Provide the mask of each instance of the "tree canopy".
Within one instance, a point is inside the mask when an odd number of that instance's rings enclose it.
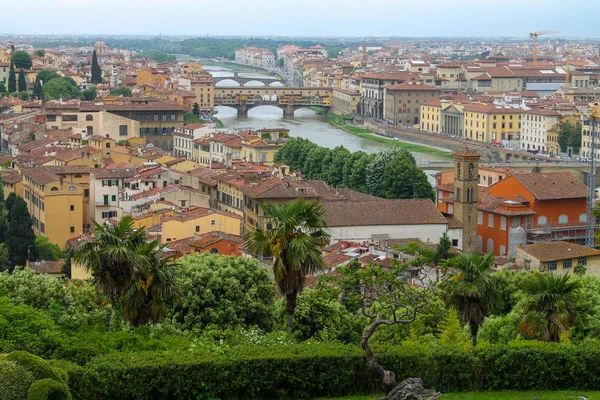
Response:
[[[176,60],[176,57],[172,55],[156,50],[143,50],[135,55],[135,58],[141,58],[150,59],[159,62],[172,62]]]
[[[274,309],[276,290],[275,285],[266,268],[260,265],[257,260],[241,257],[237,258],[214,255],[206,253],[202,254],[194,253],[185,256],[178,260],[179,270],[177,283],[183,295],[179,305],[174,310],[173,319],[185,329],[200,329],[211,325],[215,325],[222,329],[233,326],[258,327],[264,330],[269,330],[273,328],[275,320]]]
[[[75,82],[70,78],[54,78],[49,81],[44,83],[42,88],[43,92],[44,98],[48,100],[53,100],[61,98],[67,100],[74,98],[81,98],[81,92]]]
[[[121,87],[114,89],[112,89],[110,93],[112,97],[113,96],[118,96],[131,97],[132,95],[131,89],[125,86],[121,86]]]
[[[17,69],[31,69],[32,65],[33,65],[31,56],[28,53],[24,51],[15,51],[15,52],[11,54],[11,60]]]
[[[575,153],[579,153],[581,145],[582,135],[582,124],[572,124],[568,122],[564,122],[560,124],[560,129],[559,133],[558,140],[560,147],[561,152],[567,152],[567,147],[572,147]]]
[[[62,78],[59,74],[51,70],[42,70],[38,72],[37,78],[44,84],[48,83],[51,79],[58,78]]]
[[[340,145],[334,149],[328,149],[317,145],[306,139],[294,138],[287,141],[275,155],[275,161],[284,163],[290,166],[291,170],[301,170],[305,178],[323,180],[329,184],[338,187],[345,186],[355,190],[385,198],[428,198],[434,200],[436,194],[427,179],[427,175],[417,167],[415,159],[408,150],[396,146],[375,155],[370,155],[360,151],[352,153]]]

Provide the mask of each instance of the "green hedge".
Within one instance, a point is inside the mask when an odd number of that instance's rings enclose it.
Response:
[[[28,389],[34,380],[33,375],[23,367],[12,361],[0,359],[0,399],[5,400],[23,400]]]
[[[29,388],[28,393],[27,400],[71,400],[71,397],[68,386],[64,383],[58,382],[52,379],[42,379],[34,382]]]
[[[196,355],[185,352],[144,352],[132,354],[122,353],[101,356],[86,365],[89,388],[99,399],[180,399],[197,398],[201,399],[224,398],[244,399],[249,398],[307,398],[378,392],[379,383],[366,367],[364,354],[359,347],[327,344],[301,344],[283,347],[250,347],[233,349],[220,356]],[[527,390],[600,389],[600,345],[551,344],[534,342],[520,342],[501,346],[482,346],[476,349],[465,348],[406,346],[375,349],[382,364],[396,372],[398,380],[408,377],[422,377],[427,386],[446,392],[493,390]]]

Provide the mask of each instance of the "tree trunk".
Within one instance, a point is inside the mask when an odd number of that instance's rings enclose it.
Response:
[[[285,295],[287,296],[286,297],[286,304],[287,322],[287,326],[290,333],[292,332],[293,315],[296,307],[297,299],[298,292],[295,290]]]
[[[377,328],[384,323],[379,320],[375,320],[369,327],[365,329],[361,342],[361,346],[366,354],[367,362],[367,366],[376,373],[382,381],[382,385],[385,393],[390,393],[397,385],[394,372],[386,370],[375,360],[374,352],[373,351],[368,344],[368,341],[371,337]]]
[[[479,327],[478,326],[475,322],[471,322],[470,325],[471,334],[472,338],[472,346],[475,347],[477,346],[477,336]]]

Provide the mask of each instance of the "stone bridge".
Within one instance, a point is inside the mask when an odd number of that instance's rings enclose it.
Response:
[[[245,86],[248,82],[256,81],[261,83],[266,86],[276,82],[282,82],[282,80],[273,76],[255,77],[250,77],[240,76],[241,73],[252,73],[252,72],[256,73],[256,71],[235,71],[232,76],[216,77],[212,77],[215,84],[222,81],[227,80],[231,80],[236,82],[240,84],[240,86]]]
[[[327,109],[331,106],[332,98],[332,90],[328,88],[300,88],[282,87],[265,86],[261,87],[215,87],[214,98],[214,106],[226,106],[234,108],[238,111],[238,116],[247,116],[248,111],[253,108],[266,105],[275,106],[281,108],[284,112],[284,116],[293,116],[295,110],[310,106],[317,106]]]

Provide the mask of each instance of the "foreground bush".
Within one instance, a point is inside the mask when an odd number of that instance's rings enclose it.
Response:
[[[0,399],[7,400],[24,400],[28,389],[34,380],[32,374],[23,367],[12,361],[0,360]]]
[[[101,399],[126,399],[253,398],[311,398],[325,396],[339,396],[352,393],[371,393],[379,391],[377,380],[366,367],[364,353],[358,346],[310,343],[276,347],[246,346],[228,349],[223,355],[195,355],[188,352],[173,352],[169,353],[147,352],[133,354],[115,353],[96,358],[85,367],[91,390]],[[569,344],[553,344],[533,342],[517,342],[507,345],[487,346],[483,344],[476,349],[435,345],[431,347],[411,345],[377,348],[381,364],[396,372],[399,381],[408,377],[421,377],[427,386],[443,392],[497,390],[530,390],[600,389],[600,347],[595,344],[577,346]]]

